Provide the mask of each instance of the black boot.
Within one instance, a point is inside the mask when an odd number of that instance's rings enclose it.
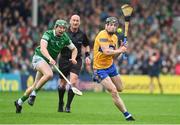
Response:
[[[18,104],[18,100],[17,99],[14,103],[14,104],[16,108],[16,113],[21,113],[22,107],[22,106]]]
[[[34,95],[30,96],[29,95],[28,104],[31,106],[33,106],[36,98],[36,96],[32,96]]]
[[[128,121],[135,121],[135,119],[131,116],[125,119]]]

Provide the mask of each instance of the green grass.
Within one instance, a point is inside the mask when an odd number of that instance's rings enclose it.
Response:
[[[134,116],[137,120],[134,122],[129,122],[125,121],[123,115],[117,109],[112,102],[110,95],[106,93],[102,93],[84,92],[84,95],[80,97],[76,96],[72,105],[72,113],[58,113],[57,110],[58,97],[56,92],[50,91],[52,92],[39,91],[37,99],[35,104],[32,108],[26,102],[23,106],[23,110],[21,114],[16,114],[15,112],[14,101],[24,93],[20,92],[0,92],[0,124],[60,124],[128,124],[132,123],[137,124],[180,124],[180,95],[168,95],[134,94],[122,94],[121,96],[125,102],[126,105],[129,110]]]

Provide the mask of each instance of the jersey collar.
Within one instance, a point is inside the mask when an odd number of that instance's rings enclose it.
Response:
[[[53,31],[53,35],[56,36],[55,31],[54,29]]]

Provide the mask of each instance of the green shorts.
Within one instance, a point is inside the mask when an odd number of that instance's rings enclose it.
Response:
[[[42,61],[46,62],[41,56],[35,55],[34,55],[32,59],[32,65],[35,70],[37,66],[41,61],[42,63]]]

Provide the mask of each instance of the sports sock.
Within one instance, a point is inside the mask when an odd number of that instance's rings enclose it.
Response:
[[[123,113],[126,119],[132,116],[129,112],[125,112]]]
[[[75,94],[73,92],[71,88],[70,88],[68,92],[68,95],[66,107],[70,108],[70,106],[74,97]]]
[[[58,88],[59,100],[59,104],[63,104],[63,101],[65,90],[66,89],[60,86]]]
[[[36,96],[36,93],[34,89],[30,95],[31,96]]]
[[[36,88],[35,87],[34,92],[37,94],[40,89],[41,88]]]
[[[22,103],[25,102],[28,98],[30,96],[25,95],[23,96],[22,97],[18,99],[18,104],[20,105],[24,104]]]
[[[20,98],[19,98],[17,103],[20,105],[24,104],[23,103],[22,99]]]

